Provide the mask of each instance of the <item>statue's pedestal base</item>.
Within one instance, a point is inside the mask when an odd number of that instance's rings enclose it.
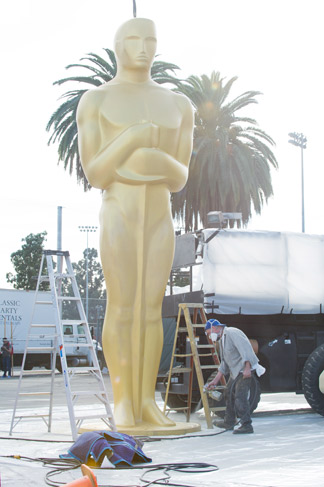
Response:
[[[141,423],[140,425],[132,427],[117,427],[118,432],[127,434],[131,436],[155,436],[182,435],[194,432],[201,431],[201,425],[197,423],[183,422],[179,422],[172,426],[160,426],[147,423]],[[83,432],[106,430],[105,426],[103,422],[98,423],[89,423],[79,428],[79,433],[85,433]]]

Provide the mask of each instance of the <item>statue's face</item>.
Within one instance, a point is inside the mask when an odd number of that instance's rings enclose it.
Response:
[[[115,49],[118,60],[121,65],[129,69],[141,69],[148,70],[152,65],[156,51],[157,42],[155,28],[153,22],[146,19],[134,19],[123,25],[119,39],[117,39]]]

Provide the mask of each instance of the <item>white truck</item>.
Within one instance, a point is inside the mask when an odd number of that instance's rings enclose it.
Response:
[[[29,326],[31,322],[35,298],[35,291],[31,291],[7,289],[0,289],[0,342],[5,336],[12,343],[14,351],[13,360],[14,366],[21,365],[25,349]],[[84,347],[72,346],[66,347],[67,353],[67,361],[70,366],[83,366],[89,364],[88,353]],[[54,323],[55,316],[52,304],[45,304],[35,308],[35,313],[33,319],[33,323],[38,324],[49,324]],[[63,325],[63,332],[65,336],[65,344],[69,341],[82,343],[86,341],[82,324],[73,324]],[[25,369],[31,369],[35,366],[39,366],[50,367],[50,353],[31,352],[27,356],[27,360],[25,365]],[[48,329],[39,328],[38,331],[40,339],[30,341],[30,346],[42,346],[47,347],[52,345],[51,340],[43,338],[41,334],[48,335]],[[39,292],[38,299],[45,301],[50,301],[50,292]],[[102,349],[99,343],[95,345],[98,352],[99,364],[102,354]],[[60,369],[60,361],[58,358],[57,363],[57,368]]]

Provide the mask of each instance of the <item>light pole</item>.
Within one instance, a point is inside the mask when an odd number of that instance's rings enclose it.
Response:
[[[87,241],[86,250],[86,313],[87,323],[88,321],[88,236],[89,232],[96,232],[96,231],[98,227],[94,226],[80,226],[78,227],[81,232],[86,232],[86,243]]]
[[[301,133],[299,133],[294,132],[288,134],[290,138],[288,142],[296,146],[301,148],[301,174],[302,196],[302,232],[305,233],[305,224],[304,203],[304,173],[303,154],[303,150],[306,149],[307,138]]]

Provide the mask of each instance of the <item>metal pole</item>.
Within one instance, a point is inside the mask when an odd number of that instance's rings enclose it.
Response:
[[[305,233],[305,222],[304,203],[304,173],[303,154],[303,146],[301,146],[301,176],[302,194],[302,233]]]
[[[58,206],[57,209],[57,250],[62,250],[62,206]]]
[[[88,321],[88,229],[86,230],[87,240],[86,257],[86,313],[87,323]]]
[[[302,233],[305,233],[305,222],[304,201],[304,171],[303,154],[303,150],[306,149],[307,145],[307,138],[301,133],[292,132],[288,134],[291,139],[287,141],[296,146],[301,148],[301,179],[302,201],[302,209],[301,207],[302,213]]]

